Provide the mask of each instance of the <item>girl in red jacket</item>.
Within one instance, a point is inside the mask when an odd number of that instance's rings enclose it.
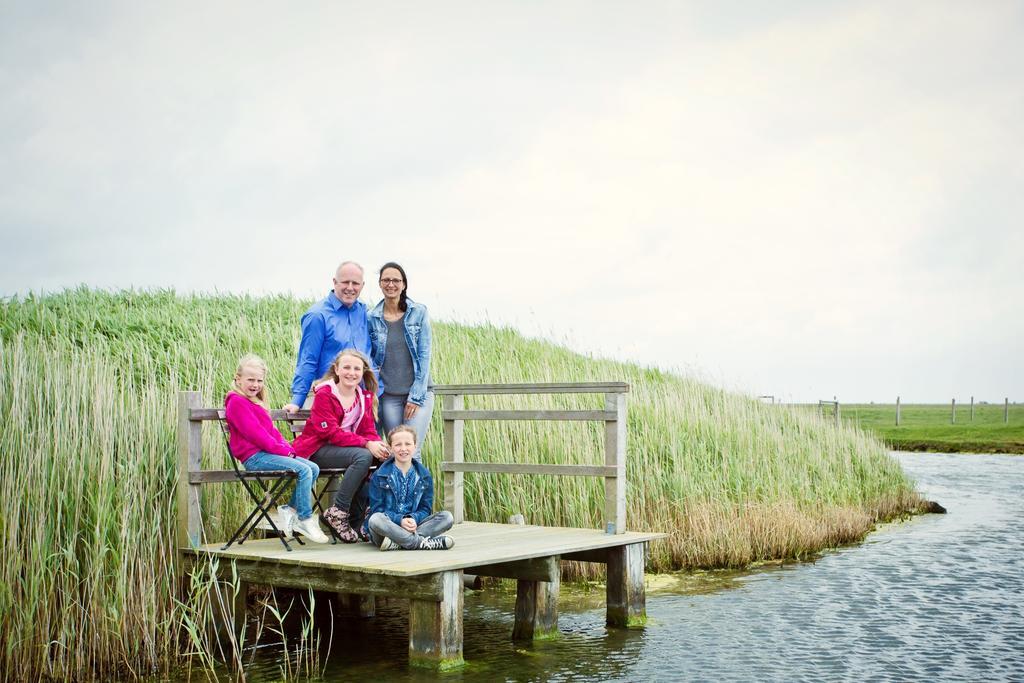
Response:
[[[386,446],[376,431],[375,422],[377,407],[377,382],[368,360],[360,351],[349,348],[338,355],[325,375],[318,381],[311,409],[311,415],[294,444],[296,453],[323,468],[346,468],[341,484],[335,495],[332,506],[324,512],[324,517],[343,542],[350,543],[360,540],[356,529],[361,527],[360,520],[350,518],[353,499],[366,476],[373,458],[383,462],[390,454]]]
[[[296,473],[297,480],[289,506],[280,506],[277,513],[287,537],[295,530],[316,543],[325,543],[329,540],[320,528],[311,506],[311,490],[319,473],[319,467],[303,457],[296,457],[296,451],[275,427],[266,408],[265,382],[266,364],[257,356],[250,354],[240,359],[233,381],[233,387],[225,397],[225,418],[229,431],[229,451],[248,470],[288,470]]]

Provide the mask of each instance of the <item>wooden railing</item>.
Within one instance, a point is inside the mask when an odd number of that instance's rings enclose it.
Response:
[[[444,505],[453,515],[457,524],[465,520],[464,473],[506,473],[603,477],[605,485],[604,528],[609,535],[626,532],[626,395],[630,386],[622,382],[593,383],[490,384],[486,385],[438,385],[433,388],[435,394],[442,397],[442,417],[444,428],[444,447],[441,468],[444,478]],[[604,422],[604,464],[570,465],[531,463],[499,463],[465,462],[463,431],[465,422],[475,420],[510,420],[595,421]],[[605,394],[604,410],[484,410],[464,408],[464,396],[471,395],[583,394]]]

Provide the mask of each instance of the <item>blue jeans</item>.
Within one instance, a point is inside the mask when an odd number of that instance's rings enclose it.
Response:
[[[297,473],[298,479],[289,502],[290,506],[295,509],[299,520],[305,520],[312,516],[312,487],[319,474],[319,467],[314,463],[303,458],[283,456],[260,451],[247,458],[243,464],[247,471],[260,470],[271,470],[275,471],[286,470]]]
[[[379,398],[380,420],[384,438],[394,427],[404,424],[409,424],[416,432],[416,448],[413,457],[418,458],[432,417],[434,402],[434,393],[428,390],[423,406],[419,407],[415,416],[407,422],[404,418],[404,411],[408,399],[407,395],[382,394]]]
[[[453,526],[453,515],[447,511],[440,511],[427,517],[417,528],[417,532],[410,532],[393,522],[386,514],[379,512],[375,513],[368,519],[368,528],[371,542],[380,547],[384,537],[388,537],[402,548],[408,550],[418,549],[422,538],[436,536],[442,534]]]

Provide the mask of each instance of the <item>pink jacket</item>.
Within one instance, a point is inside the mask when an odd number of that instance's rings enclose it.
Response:
[[[364,406],[363,414],[354,431],[343,430],[340,426],[345,412],[330,383],[325,383],[315,391],[310,417],[306,422],[302,432],[295,440],[293,445],[296,453],[302,457],[308,458],[325,444],[362,447],[369,441],[377,441],[382,440],[376,431],[372,409],[373,396],[360,388],[358,391]]]
[[[274,425],[267,410],[261,406],[236,393],[232,392],[225,397],[225,415],[230,434],[229,443],[231,454],[241,462],[245,462],[249,457],[257,452],[262,451],[273,454],[287,456],[295,453],[295,449],[281,434]]]

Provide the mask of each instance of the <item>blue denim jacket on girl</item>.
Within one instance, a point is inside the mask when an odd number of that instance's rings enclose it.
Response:
[[[406,343],[409,349],[413,365],[414,379],[409,391],[408,402],[423,407],[430,384],[429,370],[430,366],[432,337],[427,307],[407,298],[407,309],[403,318]],[[368,314],[368,323],[371,346],[371,360],[379,379],[379,371],[384,362],[388,331],[387,322],[384,318],[384,301],[382,300]],[[382,394],[386,389],[382,382],[377,395]]]

